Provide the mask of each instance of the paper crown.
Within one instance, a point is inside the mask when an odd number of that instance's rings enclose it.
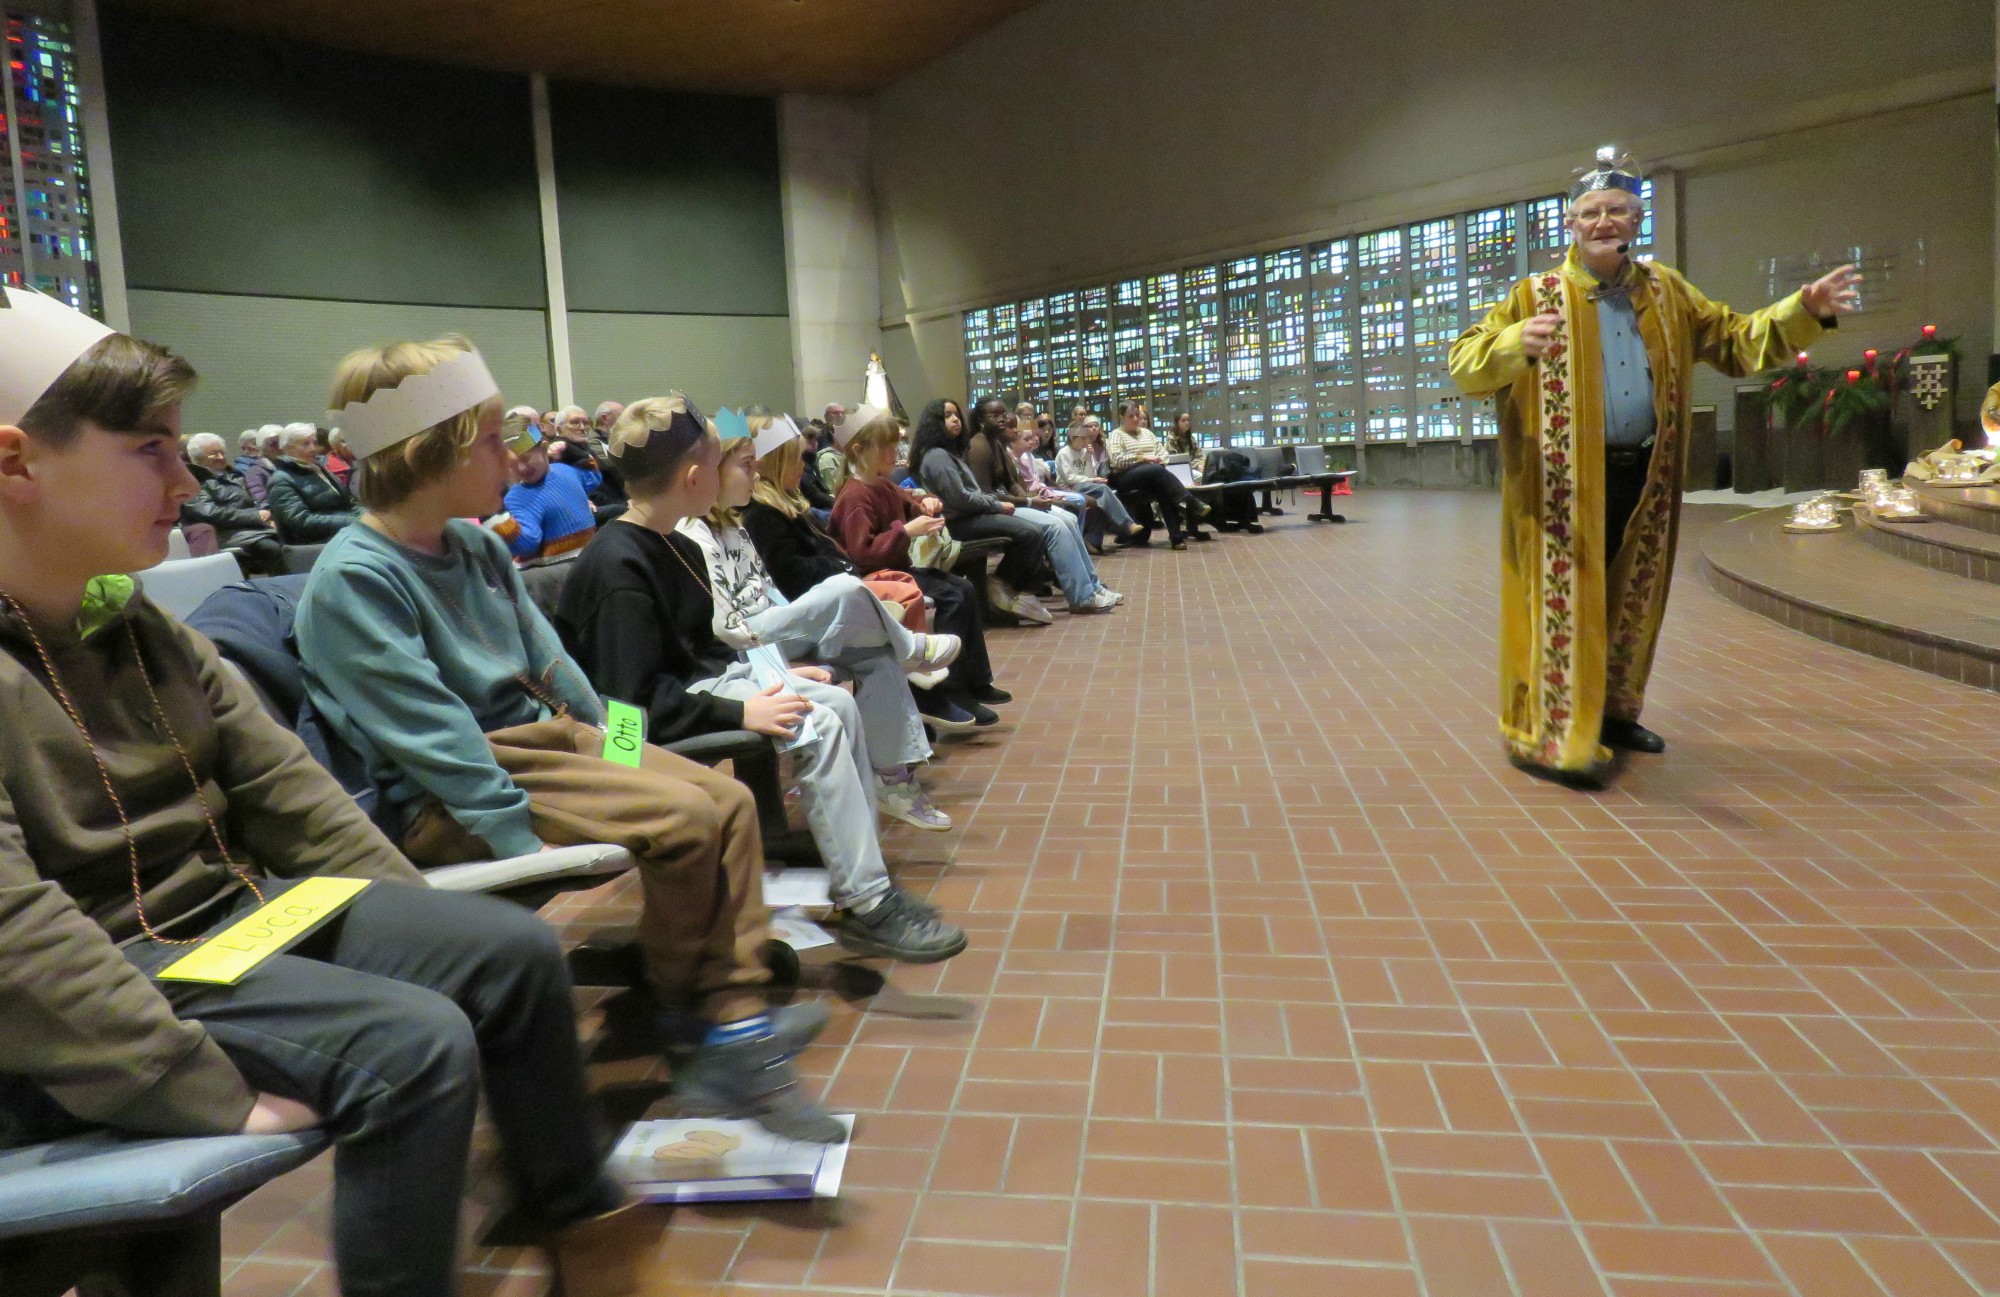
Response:
[[[8,287],[0,292],[0,350],[0,424],[15,425],[86,351],[115,330],[59,301],[30,290]]]
[[[799,428],[789,415],[774,416],[770,424],[755,436],[755,455],[760,459],[802,435]]]
[[[422,374],[408,376],[396,387],[379,389],[364,400],[328,412],[329,424],[342,431],[355,454],[365,459],[499,395],[499,389],[478,351],[462,352]]]
[[[712,421],[719,437],[725,444],[753,436],[746,415],[740,411],[731,410],[725,407],[717,411]]]
[[[856,434],[875,420],[886,416],[889,412],[884,408],[870,404],[864,404],[849,412],[842,424],[833,429],[832,436],[835,446],[844,450]]]
[[[1621,155],[1616,146],[1606,145],[1597,150],[1595,168],[1579,171],[1569,190],[1568,197],[1572,203],[1585,193],[1608,189],[1616,189],[1638,196],[1642,196],[1643,181],[1629,155]]]

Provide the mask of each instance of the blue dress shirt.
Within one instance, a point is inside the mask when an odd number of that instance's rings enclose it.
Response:
[[[1654,436],[1656,429],[1653,384],[1649,358],[1638,325],[1630,293],[1613,290],[1596,298],[1601,344],[1605,445],[1638,448]]]

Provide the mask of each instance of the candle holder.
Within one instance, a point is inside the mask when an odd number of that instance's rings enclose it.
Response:
[[[1888,489],[1881,504],[1871,504],[1874,518],[1880,522],[1909,524],[1929,522],[1929,516],[1921,512],[1916,491],[1906,486],[1896,486]]]
[[[1836,502],[1831,495],[1820,495],[1800,502],[1794,506],[1790,519],[1783,526],[1784,531],[1792,533],[1820,533],[1837,531],[1841,528]]]

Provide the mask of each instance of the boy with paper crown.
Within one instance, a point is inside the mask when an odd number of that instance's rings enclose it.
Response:
[[[334,1249],[342,1291],[374,1297],[443,1297],[454,1290],[459,1209],[482,1078],[513,1186],[529,1215],[552,1227],[609,1211],[618,1194],[600,1175],[564,961],[552,932],[530,913],[491,898],[434,892],[200,636],[165,615],[124,575],[161,562],[180,506],[196,489],[179,451],[180,404],[196,377],[185,361],[29,291],[0,288],[0,732],[0,1069],[0,1143],[49,1137],[91,1122],[146,1136],[269,1134],[323,1127],[336,1143]],[[224,931],[278,897],[291,919],[303,908],[331,915],[283,954]],[[205,981],[181,980],[173,964],[209,961],[243,947],[263,957]],[[596,1225],[562,1235],[574,1244]]]
[[[763,853],[753,796],[741,782],[652,745],[622,764],[607,739],[605,706],[528,594],[502,540],[464,518],[495,511],[512,473],[498,390],[477,352],[461,338],[356,351],[338,367],[331,416],[361,457],[355,485],[365,514],[321,553],[301,604],[296,631],[313,706],[363,755],[392,808],[403,816],[402,848],[425,866],[597,841],[627,847],[638,859],[644,907],[639,929],[649,983],[668,1020],[693,1048],[673,1069],[681,1106],[701,1114],[753,1117],[781,1136],[830,1143],[844,1139],[845,1129],[804,1092],[789,1061],[827,1021],[822,1006],[804,1006],[775,1020],[765,1012]]]
[[[683,519],[707,515],[717,498],[726,453],[699,412],[678,392],[628,406],[613,427],[608,457],[618,461],[630,488],[630,510],[586,547],[563,591],[557,622],[577,658],[605,691],[642,702],[656,731],[691,734],[744,727],[788,743],[810,729],[812,739],[791,749],[808,824],[828,868],[832,900],[843,911],[836,932],[841,945],[865,955],[916,963],[936,963],[962,952],[967,936],[924,902],[900,890],[887,874],[877,829],[877,791],[861,704],[818,666],[791,666],[770,651],[742,653],[719,638],[714,621],[721,595],[700,542],[676,528]],[[738,448],[750,438],[742,415],[716,418],[716,431],[736,431]]]

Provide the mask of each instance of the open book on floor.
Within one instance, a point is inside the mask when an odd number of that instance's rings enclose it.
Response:
[[[772,1135],[750,1120],[712,1119],[664,1119],[636,1122],[627,1129],[612,1152],[606,1168],[636,1197],[653,1202],[682,1203],[837,1197],[849,1144],[824,1145],[791,1141]],[[853,1115],[835,1116],[852,1134]]]

